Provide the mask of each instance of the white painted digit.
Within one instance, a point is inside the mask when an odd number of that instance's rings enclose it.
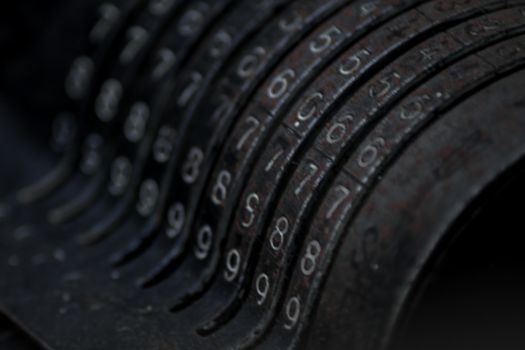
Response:
[[[379,153],[381,148],[385,147],[386,143],[385,139],[381,138],[376,138],[373,142],[369,144],[363,149],[359,155],[358,160],[358,165],[363,168],[367,168],[368,167],[378,160]]]
[[[213,231],[209,225],[204,225],[199,231],[197,235],[197,240],[196,245],[194,248],[194,254],[198,260],[205,260],[208,256],[211,250],[213,242]]]
[[[210,48],[210,56],[213,58],[217,58],[225,54],[232,45],[233,40],[231,36],[227,31],[221,30],[216,34],[214,38],[213,43]]]
[[[332,145],[341,141],[342,141],[354,119],[353,115],[348,114],[338,118],[330,127],[327,133],[326,138],[326,142]]]
[[[274,78],[268,88],[267,93],[268,97],[272,99],[278,99],[284,95],[287,91],[292,79],[296,78],[296,72],[292,69],[286,69]]]
[[[100,93],[96,100],[95,105],[96,114],[101,121],[108,122],[112,121],[115,116],[116,116],[122,95],[123,91],[122,85],[119,81],[114,79],[107,80],[102,86]]]
[[[217,180],[213,188],[212,193],[212,202],[216,205],[220,206],[226,201],[228,194],[228,189],[231,183],[232,179],[231,173],[225,170],[222,170],[218,175]]]
[[[128,64],[132,62],[140,51],[146,44],[149,36],[148,32],[144,28],[137,26],[130,28],[127,33],[128,42],[121,53],[119,59],[122,64]]]
[[[303,19],[300,15],[294,14],[294,17],[291,19],[283,19],[279,21],[279,26],[280,30],[286,33],[293,32],[299,29],[300,29],[303,24],[304,20]]]
[[[257,47],[253,49],[253,52],[243,57],[240,62],[237,70],[237,74],[244,79],[252,78],[257,72],[263,61],[263,59],[266,54],[266,50],[262,47]]]
[[[265,168],[265,172],[267,172],[267,173],[271,171],[276,163],[281,157],[284,153],[284,151],[285,150],[281,149],[275,153],[268,163]]]
[[[104,40],[111,30],[114,24],[116,23],[120,16],[120,10],[114,5],[109,3],[105,3],[101,5],[100,4],[99,13],[100,18],[93,28],[90,33],[90,38],[92,42],[96,44],[100,44]]]
[[[65,88],[67,94],[71,99],[76,100],[80,100],[85,97],[90,85],[91,81],[95,68],[93,61],[89,57],[85,56],[80,56],[74,60],[71,67],[68,75],[66,79]]]
[[[92,175],[98,170],[102,160],[102,149],[104,145],[104,141],[102,137],[98,134],[90,134],[86,139],[84,143],[83,152],[83,157],[80,166],[82,172],[87,175]]]
[[[122,195],[125,191],[130,181],[132,173],[132,165],[128,158],[123,156],[120,156],[114,160],[111,168],[109,192],[114,196],[118,196]]]
[[[297,196],[301,194],[307,183],[311,181],[317,173],[319,170],[319,168],[316,164],[312,163],[308,163],[308,172],[307,174],[296,189],[294,190],[294,194]]]
[[[370,52],[364,48],[357,53],[349,57],[345,58],[339,67],[339,73],[344,76],[355,74],[362,66],[363,62],[363,56],[370,56]]]
[[[220,103],[216,109],[215,110],[210,120],[214,123],[224,118],[231,110],[233,106],[233,104],[232,99],[228,96],[224,94],[221,94],[219,98],[220,99]]]
[[[254,224],[256,217],[255,211],[260,202],[260,200],[259,196],[255,193],[250,193],[246,199],[244,211],[244,219],[241,223],[242,227],[247,228],[249,228]]]
[[[286,305],[286,311],[285,309],[287,321],[284,325],[285,330],[292,330],[297,324],[298,323],[301,311],[301,305],[300,301],[298,297],[292,297],[288,302]]]
[[[328,210],[325,218],[328,220],[332,218],[336,211],[343,202],[350,196],[351,192],[349,189],[341,185],[338,185],[335,189],[338,194],[337,198],[332,204],[329,210]]]
[[[360,13],[362,17],[364,17],[370,15],[372,12],[377,10],[378,4],[377,5],[378,1],[377,0],[373,0],[360,6]]]
[[[147,125],[150,115],[150,110],[147,104],[141,102],[137,102],[132,106],[124,127],[124,133],[129,142],[135,143],[140,141],[144,137],[146,130]]]
[[[319,112],[319,104],[324,101],[324,95],[319,92],[315,92],[306,98],[300,107],[297,113],[297,118],[299,122],[296,122],[294,126],[297,127],[301,124],[298,123],[307,121],[312,118],[315,114]]]
[[[168,238],[173,239],[177,237],[181,233],[184,226],[185,220],[185,210],[184,206],[180,203],[175,203],[169,208],[168,213],[168,227],[166,230],[166,234]]]
[[[395,83],[395,80],[400,80],[401,76],[395,72],[390,75],[379,80],[378,84],[372,84],[369,88],[369,96],[372,98],[381,98],[387,95],[392,89]]]
[[[150,13],[157,16],[161,16],[166,14],[171,8],[175,1],[176,0],[150,0],[148,8],[149,8]]]
[[[201,10],[197,9],[191,9],[184,14],[180,21],[179,28],[179,33],[184,36],[188,36],[192,35],[198,31],[203,24],[205,20],[205,15],[202,13],[207,10],[207,5],[203,3],[198,4],[203,8]]]
[[[144,181],[140,189],[139,194],[139,200],[136,206],[136,210],[141,216],[146,217],[152,214],[155,209],[160,192],[157,184],[153,179],[149,179]]]
[[[241,151],[245,143],[249,140],[253,133],[257,130],[260,125],[260,122],[255,117],[251,116],[249,116],[246,121],[246,125],[247,123],[249,125],[246,131],[239,140],[237,144],[236,149],[237,151]]]
[[[153,147],[153,151],[154,159],[159,163],[164,163],[168,161],[171,155],[176,137],[176,131],[168,126],[162,126],[159,130],[156,140]]]
[[[167,48],[162,48],[157,53],[157,63],[154,68],[152,72],[152,76],[154,80],[158,80],[165,76],[165,75],[174,65],[177,59],[176,55],[171,50]]]
[[[423,114],[424,110],[424,106],[421,100],[414,100],[410,102],[405,104],[401,107],[401,110],[400,119],[405,120],[412,120],[418,118],[420,118]]]
[[[192,147],[189,152],[186,160],[183,165],[182,174],[183,181],[187,184],[193,184],[197,179],[200,173],[200,167],[204,159],[204,155],[201,149],[196,147]]]
[[[309,276],[313,274],[317,267],[318,259],[321,254],[322,250],[321,246],[319,242],[314,240],[309,243],[307,247],[306,252],[304,256],[301,261],[301,271],[305,276]]]
[[[203,79],[203,76],[198,72],[191,72],[191,80],[186,86],[178,98],[177,103],[179,107],[185,107],[199,89]]]
[[[342,33],[340,29],[335,26],[332,26],[323,32],[314,40],[310,43],[309,47],[311,52],[315,54],[318,54],[324,51],[330,47]]]
[[[234,249],[231,249],[227,255],[226,260],[226,268],[224,272],[224,278],[229,282],[230,282],[234,281],[236,277],[237,277],[240,270],[241,262],[241,256],[238,250]]]
[[[289,228],[289,222],[287,218],[282,215],[277,221],[273,230],[270,236],[270,245],[273,250],[277,252],[281,249],[283,245],[285,240],[285,236],[287,235]]]
[[[256,280],[256,291],[258,296],[257,299],[257,303],[260,307],[261,306],[265,303],[270,287],[270,283],[268,275],[261,273]]]

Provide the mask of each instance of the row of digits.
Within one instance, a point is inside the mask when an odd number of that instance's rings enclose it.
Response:
[[[500,1],[302,0],[132,0],[106,0],[92,5],[92,20],[84,31],[85,51],[77,53],[63,82],[63,99],[53,127],[52,149],[61,155],[60,165],[39,182],[21,190],[5,202],[12,211],[3,224],[13,228],[24,225],[28,206],[38,217],[38,231],[63,250],[86,252],[85,245],[93,245],[97,254],[107,257],[102,266],[125,287],[137,282],[144,290],[155,289],[155,296],[172,311],[174,317],[192,314],[192,328],[203,345],[223,340],[236,348],[296,348],[303,340],[336,248],[361,204],[394,157],[442,106],[453,103],[493,72],[517,60],[525,50],[525,6]],[[352,264],[373,266],[364,246],[354,257]],[[362,244],[377,239],[372,232]]]

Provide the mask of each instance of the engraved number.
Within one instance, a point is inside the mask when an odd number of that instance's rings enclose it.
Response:
[[[334,26],[332,26],[323,32],[314,40],[310,44],[309,48],[312,53],[317,54],[322,52],[329,48],[333,44],[337,37],[341,35],[342,33],[340,29]]]
[[[270,237],[270,244],[271,248],[275,251],[279,251],[282,247],[289,229],[289,222],[287,218],[282,215],[277,221],[273,230]]]
[[[231,184],[232,178],[231,174],[227,170],[222,170],[218,175],[217,180],[213,188],[212,195],[212,202],[216,205],[222,205],[225,201],[228,195],[228,188]]]
[[[239,251],[235,249],[231,249],[227,255],[226,260],[226,268],[224,272],[224,276],[227,281],[231,282],[237,277],[240,270],[241,261],[241,257]]]
[[[306,276],[310,276],[314,272],[317,267],[317,260],[322,252],[320,243],[314,240],[309,243],[306,249],[306,253],[301,261],[301,272]]]
[[[213,231],[209,225],[204,225],[199,231],[197,235],[197,241],[194,250],[195,255],[197,259],[201,260],[205,260],[208,256],[211,250],[213,241]]]
[[[160,129],[153,147],[153,151],[154,159],[159,163],[164,163],[168,161],[171,155],[173,148],[173,144],[175,140],[176,136],[176,131],[170,127],[166,126],[160,127]]]
[[[255,211],[260,202],[260,200],[259,196],[255,193],[251,193],[246,199],[244,211],[245,215],[244,214],[244,219],[241,223],[242,227],[247,228],[249,228],[254,224],[256,217]]]
[[[257,304],[260,306],[264,304],[268,295],[269,290],[270,286],[269,276],[263,273],[258,276],[258,277],[256,281],[256,291],[258,296],[257,299]]]
[[[139,200],[136,207],[138,213],[143,216],[146,217],[152,214],[154,210],[160,193],[159,188],[157,184],[154,180],[148,179],[143,182],[140,189],[139,194]]]
[[[287,91],[290,84],[291,79],[295,79],[296,75],[295,71],[291,69],[286,69],[281,73],[274,78],[268,88],[267,93],[268,97],[272,99],[278,99],[284,95]]]
[[[183,166],[182,173],[182,177],[185,183],[189,184],[193,184],[197,179],[199,175],[200,171],[200,167],[204,159],[203,151],[196,147],[192,147],[189,152],[186,160]]]
[[[177,237],[181,232],[184,226],[185,220],[185,210],[184,206],[180,203],[174,203],[168,211],[168,227],[166,230],[166,234],[168,238],[173,239]]]
[[[301,305],[300,301],[298,297],[293,297],[287,302],[286,307],[286,315],[287,321],[284,325],[285,330],[292,330],[296,325],[299,320],[300,315],[301,311]]]

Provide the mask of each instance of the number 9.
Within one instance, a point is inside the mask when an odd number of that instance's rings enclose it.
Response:
[[[206,259],[211,249],[212,245],[213,236],[213,232],[210,226],[207,225],[202,227],[198,233],[197,238],[197,244],[194,250],[197,259],[202,260]]]
[[[263,273],[258,276],[258,277],[256,281],[256,290],[258,295],[257,302],[259,306],[263,305],[266,300],[269,291],[270,285],[269,279],[268,275],[267,275]]]
[[[288,321],[283,327],[287,330],[292,330],[296,325],[299,319],[301,311],[301,305],[300,301],[298,297],[292,297],[288,302],[286,306],[286,317]]]
[[[226,260],[226,269],[224,273],[224,277],[228,282],[232,282],[237,276],[239,272],[241,263],[241,258],[240,254],[237,249],[232,249],[228,254]]]

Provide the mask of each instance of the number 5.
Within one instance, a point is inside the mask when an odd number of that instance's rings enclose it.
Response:
[[[332,45],[337,37],[342,34],[341,30],[334,26],[333,26],[328,29],[319,35],[316,39],[311,42],[309,47],[311,52],[315,54],[321,53],[327,49]]]

